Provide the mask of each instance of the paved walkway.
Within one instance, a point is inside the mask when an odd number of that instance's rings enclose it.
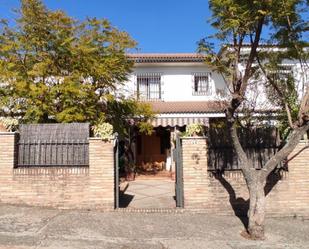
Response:
[[[148,208],[146,209],[152,208],[156,209],[161,208],[165,209],[166,208],[174,208],[176,204],[174,199],[175,193],[175,182],[167,178],[165,179],[152,179],[151,177],[148,179],[138,179],[138,178],[134,181],[129,182],[129,185],[127,189],[124,194],[120,196],[120,207],[126,207],[139,209]]]
[[[263,241],[249,241],[239,235],[243,228],[241,221],[236,216],[219,216],[203,214],[183,213],[141,213],[64,210],[57,210],[40,208],[9,206],[0,204],[0,249],[20,249],[24,248],[31,249],[85,249],[103,248],[112,249],[196,249],[202,248],[219,249],[279,249],[283,248],[292,249],[309,248],[309,219],[297,218],[267,219],[266,228],[267,239]]]

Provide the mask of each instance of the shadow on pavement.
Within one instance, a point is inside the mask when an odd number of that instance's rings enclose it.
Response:
[[[134,195],[127,194],[123,193],[124,194],[120,194],[119,199],[119,206],[120,208],[124,208],[128,207],[132,200],[133,200],[134,196]]]
[[[250,199],[245,200],[244,198],[240,197],[236,197],[236,194],[233,188],[229,182],[223,177],[222,172],[213,172],[213,174],[214,178],[218,180],[226,190],[228,192],[229,196],[229,201],[234,212],[235,216],[237,216],[241,221],[246,229],[248,229],[248,214]],[[272,172],[267,178],[267,182],[264,188],[265,196],[269,195],[268,194],[282,177],[281,176],[280,172]]]

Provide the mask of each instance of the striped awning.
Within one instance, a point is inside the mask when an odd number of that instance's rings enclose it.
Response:
[[[155,127],[161,126],[164,127],[170,126],[171,127],[179,126],[183,126],[195,123],[198,123],[207,126],[209,125],[209,118],[207,117],[159,117],[152,120],[151,119],[151,124]]]

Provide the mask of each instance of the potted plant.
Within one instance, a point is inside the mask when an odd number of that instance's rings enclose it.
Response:
[[[192,123],[194,124],[190,124],[186,126],[186,130],[183,135],[184,136],[194,137],[197,136],[203,136],[204,134],[204,128],[202,124],[196,123]]]

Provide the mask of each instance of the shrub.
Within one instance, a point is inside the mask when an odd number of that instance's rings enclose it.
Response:
[[[15,131],[17,130],[18,126],[19,123],[17,119],[10,117],[0,117],[0,123],[4,125],[3,126],[7,129],[6,130],[10,132]]]
[[[110,123],[104,122],[103,122],[93,126],[92,130],[93,128],[94,135],[95,137],[99,137],[103,139],[110,140],[113,136],[113,127]]]
[[[203,136],[204,134],[204,129],[203,125],[198,123],[193,123],[195,124],[190,124],[186,126],[186,130],[184,134],[184,136]]]

